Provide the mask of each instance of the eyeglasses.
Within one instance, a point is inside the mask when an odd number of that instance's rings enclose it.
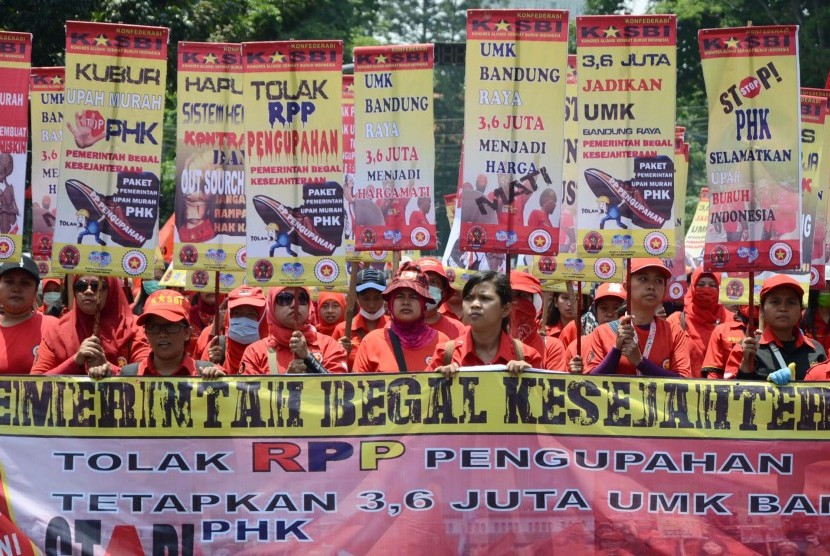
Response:
[[[106,282],[100,281],[89,281],[81,279],[81,280],[76,281],[74,285],[75,293],[84,293],[88,290],[90,290],[94,293],[98,293],[99,287],[103,290],[107,290],[107,286]]]
[[[189,326],[187,323],[167,323],[163,324],[145,324],[144,326],[146,334],[158,334],[162,332],[169,335],[177,334]]]
[[[295,299],[295,295],[290,292],[282,292],[277,295],[275,299],[277,305],[282,306],[289,306],[294,304]],[[304,292],[300,292],[297,296],[297,302],[301,305],[308,305],[310,301],[309,295]]]

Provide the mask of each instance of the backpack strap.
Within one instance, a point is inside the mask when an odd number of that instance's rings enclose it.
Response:
[[[134,363],[130,363],[120,368],[120,372],[118,376],[136,376],[139,367],[139,363],[135,362]]]
[[[520,361],[524,361],[523,343],[517,339],[513,338],[514,352],[516,359]]]
[[[451,364],[455,346],[455,342],[452,340],[446,341],[443,361],[443,365],[446,366]]]
[[[405,358],[400,341],[397,335],[393,332],[391,328],[387,329],[389,335],[398,367],[398,371],[404,373],[408,372]]]

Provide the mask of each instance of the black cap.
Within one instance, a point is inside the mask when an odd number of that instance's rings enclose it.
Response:
[[[22,270],[27,272],[35,278],[36,282],[40,282],[40,275],[38,267],[34,260],[30,257],[22,254],[20,262],[6,262],[0,266],[0,276],[12,270]]]
[[[370,267],[362,270],[358,273],[357,278],[356,292],[359,293],[368,289],[374,289],[382,293],[386,288],[386,279],[384,274],[379,270]]]

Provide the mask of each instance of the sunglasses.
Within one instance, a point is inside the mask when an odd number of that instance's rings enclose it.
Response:
[[[295,299],[295,295],[290,292],[282,292],[277,295],[275,299],[277,305],[282,306],[289,306],[294,304]],[[309,305],[310,301],[309,295],[304,292],[300,292],[296,298],[299,305]]]
[[[76,293],[84,293],[88,290],[90,290],[94,293],[97,293],[99,289],[106,290],[107,286],[106,282],[98,281],[88,281],[83,279],[75,282],[74,287]]]
[[[187,323],[167,323],[163,324],[145,324],[144,326],[146,334],[158,334],[162,332],[169,335],[177,334],[189,326]]]

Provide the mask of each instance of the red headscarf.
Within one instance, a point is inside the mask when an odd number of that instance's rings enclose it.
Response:
[[[107,361],[117,363],[120,349],[132,342],[135,334],[134,319],[129,303],[118,278],[110,277],[97,277],[101,281],[106,282],[107,286],[105,303],[100,312],[98,337],[104,350]],[[94,315],[87,315],[79,310],[74,304],[72,309],[61,318],[61,334],[56,335],[54,351],[68,356],[76,353],[82,341],[92,335],[94,327]],[[81,277],[77,276],[75,281]]]
[[[698,267],[692,275],[691,284],[684,298],[684,307],[686,331],[692,341],[698,344],[705,354],[711,334],[717,324],[725,322],[729,318],[726,310],[718,301],[718,289],[712,288],[698,288],[697,284],[704,275],[714,278],[719,288],[720,284],[720,273],[704,273],[702,267]]]
[[[267,340],[269,347],[275,348],[279,346],[284,348],[288,347],[294,328],[287,328],[278,322],[274,312],[276,305],[276,298],[279,293],[286,289],[298,290],[303,291],[310,297],[308,290],[303,287],[292,288],[280,287],[272,287],[269,292],[268,299],[266,306],[266,318],[268,323],[269,335]],[[307,320],[303,323],[298,328],[305,338],[309,346],[317,344],[317,330]]]
[[[346,302],[345,296],[341,293],[324,291],[319,293],[318,300],[317,323],[316,328],[320,333],[331,336],[337,325],[345,320]],[[322,305],[328,301],[333,301],[339,305],[342,309],[340,318],[333,324],[328,324],[323,321],[322,316]]]

